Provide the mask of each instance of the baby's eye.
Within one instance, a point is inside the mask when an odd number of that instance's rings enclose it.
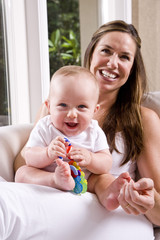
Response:
[[[59,106],[64,107],[68,106],[64,103],[60,103]]]
[[[79,105],[78,108],[82,109],[87,108],[86,106],[82,104],[83,105]]]

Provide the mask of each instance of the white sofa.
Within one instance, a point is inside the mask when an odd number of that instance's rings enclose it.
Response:
[[[0,127],[0,176],[8,182],[0,182],[0,240],[25,240],[29,239],[42,240],[40,239],[48,240],[52,239],[59,240],[71,240],[75,238],[77,240],[83,239],[84,240],[101,240],[105,239],[110,240],[120,239],[140,240],[137,227],[135,230],[137,233],[137,237],[133,239],[131,232],[135,228],[130,223],[124,220],[125,213],[118,209],[115,211],[108,213],[111,216],[109,222],[105,217],[106,212],[99,202],[94,194],[88,193],[78,196],[71,193],[63,193],[63,192],[45,187],[26,184],[14,183],[13,163],[16,156],[25,143],[32,128],[32,124],[22,124],[3,127]],[[144,105],[155,110],[160,115],[160,92],[149,93],[145,101]],[[125,227],[126,230],[122,237],[117,238],[114,234],[114,230],[110,232],[111,226],[115,225],[116,218],[121,218],[121,223],[119,226],[119,230]],[[47,203],[49,207],[53,212],[59,211],[59,214],[51,217],[45,215],[42,223],[40,220],[44,213],[43,208]],[[154,231],[155,239],[160,240],[160,232],[159,228],[155,228]],[[60,210],[59,207],[59,202],[62,198],[62,204]],[[45,235],[47,231],[51,231],[52,235]],[[41,203],[41,208],[39,210],[37,201]],[[47,221],[52,222],[51,226],[46,225]],[[146,240],[150,238],[141,238],[141,240]],[[117,232],[118,225],[114,228]],[[134,216],[130,216],[133,222]],[[150,234],[146,232],[146,237]],[[34,217],[37,213],[38,218]],[[51,193],[53,198],[51,201]],[[78,215],[80,219],[76,219]],[[72,230],[68,233],[69,229]],[[39,197],[41,193],[42,197]]]

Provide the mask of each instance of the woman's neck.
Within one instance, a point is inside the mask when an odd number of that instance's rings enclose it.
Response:
[[[101,108],[106,110],[107,113],[115,102],[117,98],[117,93],[109,92],[110,93],[103,92],[105,93],[101,92],[100,91],[100,96],[98,102],[99,103]]]
[[[100,93],[100,95],[98,103],[100,105],[100,109],[98,110],[94,116],[94,118],[98,121],[100,126],[102,127],[104,120],[104,119],[106,115],[109,111],[113,104],[115,103],[117,95],[116,96],[112,93],[113,94],[109,93]]]

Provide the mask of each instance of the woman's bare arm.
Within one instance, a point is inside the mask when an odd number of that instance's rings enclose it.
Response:
[[[159,147],[160,139],[160,120],[157,114],[151,110],[142,107],[142,117],[144,132],[144,146],[143,150],[137,160],[137,164],[139,173],[141,178],[135,183],[132,181],[127,184],[123,186],[118,199],[120,204],[127,213],[132,214],[145,214],[148,219],[153,223],[160,226],[160,170],[159,166],[160,158],[160,145]]]
[[[149,220],[153,223],[159,225],[160,225],[160,170],[159,166],[160,162],[160,120],[157,114],[155,113],[151,110],[144,108],[142,108],[142,112],[144,131],[144,151],[142,151],[137,163],[140,176],[143,178],[150,178],[153,180],[154,184],[154,190],[155,206],[151,210],[147,211],[146,215]]]

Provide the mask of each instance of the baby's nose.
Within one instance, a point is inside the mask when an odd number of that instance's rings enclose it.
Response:
[[[77,113],[76,109],[70,109],[68,112],[67,117],[72,118],[76,118],[77,117]]]

